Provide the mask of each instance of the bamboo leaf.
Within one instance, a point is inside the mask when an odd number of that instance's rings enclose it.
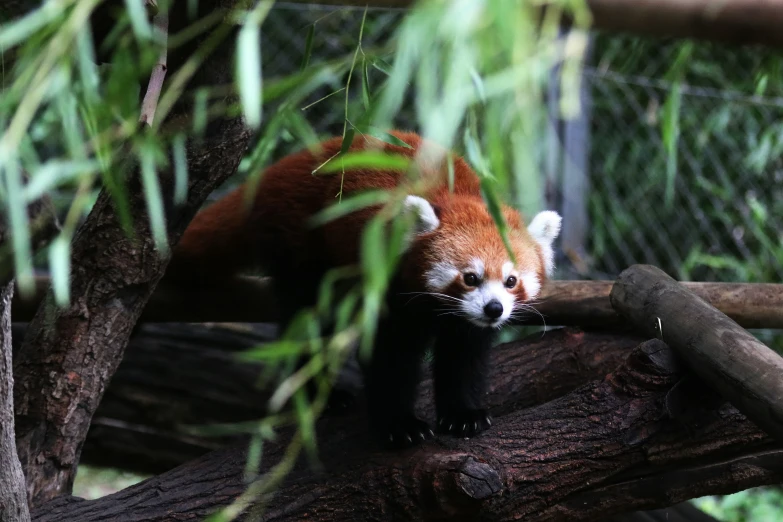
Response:
[[[144,5],[144,0],[125,0],[125,2],[133,30],[137,38],[144,40],[152,39],[152,29],[148,19],[147,11]]]
[[[406,172],[410,166],[411,162],[411,157],[398,154],[393,154],[382,151],[366,150],[361,150],[343,155],[321,167],[319,172],[324,174],[338,172],[351,169],[372,169],[397,171]]]
[[[172,153],[174,165],[175,180],[174,199],[174,203],[178,205],[182,204],[187,200],[188,184],[188,169],[185,144],[186,144],[186,138],[184,134],[177,134],[172,141]]]
[[[49,248],[49,263],[52,286],[56,304],[61,307],[67,307],[70,301],[70,275],[71,245],[70,238],[64,234],[60,234],[51,244]]]
[[[169,249],[166,226],[166,221],[162,196],[158,178],[155,160],[156,151],[152,145],[145,143],[141,147],[139,153],[141,168],[143,189],[147,206],[152,234],[156,247],[162,255],[168,255]]]
[[[237,72],[237,81],[245,119],[249,127],[256,129],[260,126],[262,117],[262,84],[260,26],[256,24],[248,22],[242,28],[237,39]]]
[[[503,215],[500,199],[495,192],[491,179],[487,178],[481,178],[481,188],[482,194],[487,204],[487,208],[495,223],[511,261],[516,262],[515,256],[508,237],[508,229],[506,221]]]
[[[312,216],[308,221],[311,227],[319,226],[364,208],[385,203],[390,200],[390,196],[389,192],[381,190],[374,190],[355,195],[333,204],[325,208]]]
[[[305,70],[309,64],[311,58],[312,52],[313,41],[315,30],[315,24],[310,24],[306,38],[304,54],[300,70]]]

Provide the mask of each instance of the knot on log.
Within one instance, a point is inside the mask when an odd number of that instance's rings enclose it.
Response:
[[[637,346],[631,353],[625,363],[614,372],[608,375],[606,379],[617,391],[633,396],[638,396],[672,387],[680,379],[683,368],[675,354],[663,341],[656,339],[651,339]]]
[[[470,455],[460,455],[449,455],[446,459],[438,458],[430,460],[420,482],[420,492],[426,501],[428,495],[432,503],[431,508],[440,514],[450,516],[464,516],[468,512],[478,509],[483,501],[503,491],[503,483],[497,470],[487,462]]]

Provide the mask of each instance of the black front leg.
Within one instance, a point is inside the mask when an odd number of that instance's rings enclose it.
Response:
[[[495,338],[495,331],[478,327],[464,321],[450,320],[444,322],[438,332],[435,347],[433,371],[437,417],[437,430],[442,433],[448,433],[458,436],[471,436],[481,432],[491,426],[491,419],[483,404],[488,382],[490,350]]]
[[[417,387],[420,380],[420,371],[424,353],[432,335],[431,327],[417,318],[398,312],[379,321],[373,353],[365,372],[365,379],[371,429],[384,445],[395,448],[409,447],[431,437],[433,434],[428,424],[416,417],[414,410]]]

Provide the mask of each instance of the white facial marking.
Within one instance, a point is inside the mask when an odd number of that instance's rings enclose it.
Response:
[[[559,234],[561,226],[562,219],[557,212],[551,211],[543,211],[536,215],[528,226],[528,231],[541,247],[543,256],[546,274],[551,276],[554,269],[554,252],[552,248],[552,244]]]
[[[502,265],[502,276],[504,282],[511,274],[512,276],[513,267],[513,263],[509,261],[508,261]]]
[[[482,260],[477,258],[473,258],[469,265],[469,270],[477,275],[480,281],[483,277],[485,272],[485,266]]]
[[[504,285],[501,281],[494,280],[483,282],[473,290],[465,294],[461,306],[469,320],[480,327],[495,327],[499,326],[508,320],[513,310],[514,302],[514,296]],[[487,304],[494,300],[499,301],[503,308],[502,314],[498,317],[493,319],[487,316],[484,309]]]
[[[445,262],[440,262],[433,264],[431,268],[425,272],[425,287],[432,292],[440,292],[446,289],[460,274],[459,270],[451,263]]]
[[[525,290],[528,300],[532,300],[538,296],[541,289],[541,284],[538,277],[535,273],[531,272],[525,272],[521,274],[520,279]]]

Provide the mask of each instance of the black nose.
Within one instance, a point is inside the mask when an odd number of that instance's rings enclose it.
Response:
[[[497,300],[492,300],[485,305],[484,309],[484,313],[489,317],[493,319],[497,319],[502,315],[503,311],[503,305]]]

